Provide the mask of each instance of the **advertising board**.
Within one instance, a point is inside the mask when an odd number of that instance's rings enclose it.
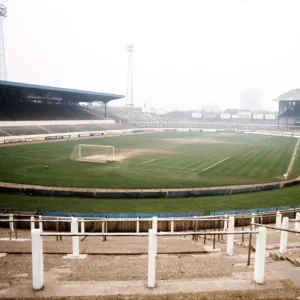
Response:
[[[15,139],[10,139],[4,140],[5,145],[6,144],[11,143],[18,143],[25,142],[25,139],[23,138],[13,138]]]
[[[93,132],[95,133],[91,133],[90,136],[100,136],[104,134],[101,132]]]
[[[202,118],[202,114],[201,113],[193,112],[192,114],[192,118],[194,118],[198,119]]]
[[[92,135],[89,133],[81,133],[77,135],[79,136],[77,137],[88,137]]]
[[[29,137],[31,138],[26,138],[25,141],[28,142],[37,141],[41,141],[45,140],[45,137]]]
[[[46,135],[45,140],[50,140],[63,139],[67,139],[71,137],[71,135],[58,135],[56,136],[47,136]]]
[[[251,112],[247,111],[240,111],[239,113],[238,111],[238,116],[239,118],[243,118],[250,119],[251,117]]]
[[[230,119],[231,117],[232,116],[228,113],[222,113],[221,115],[221,119]]]
[[[276,119],[276,115],[274,114],[265,114],[265,119],[268,120],[275,120]]]
[[[253,113],[253,119],[256,120],[262,120],[264,117],[264,115],[260,113]]]

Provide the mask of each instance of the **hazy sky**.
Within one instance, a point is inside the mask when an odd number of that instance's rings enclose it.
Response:
[[[1,2],[8,7],[8,16],[4,22],[4,26],[7,66],[9,80],[122,94],[126,94],[127,58],[126,44],[133,43],[135,47],[133,58],[134,104],[140,106],[146,103],[157,108],[178,109],[200,109],[203,105],[216,103],[222,107],[239,107],[240,90],[254,87],[264,92],[264,108],[273,108],[271,100],[287,90],[300,87],[300,25],[299,18],[300,0],[127,0],[10,0]],[[115,103],[123,104],[122,100]]]

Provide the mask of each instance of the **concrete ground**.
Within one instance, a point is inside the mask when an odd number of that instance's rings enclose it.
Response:
[[[63,258],[64,254],[71,253],[71,238],[63,236],[63,241],[56,242],[55,237],[44,237],[44,258],[45,286],[43,290],[36,292],[32,291],[31,272],[31,244],[29,231],[17,232],[22,241],[1,240],[8,237],[8,230],[0,230],[0,252],[9,254],[0,257],[0,299],[31,299],[35,298],[60,299],[64,297],[71,299],[202,299],[296,299],[300,299],[300,267],[296,267],[286,261],[274,261],[270,257],[266,257],[266,264],[265,283],[261,285],[254,284],[253,275],[254,252],[251,253],[251,265],[247,267],[247,248],[234,246],[234,255],[230,257],[226,255],[226,235],[223,242],[216,240],[216,250],[212,249],[212,239],[208,237],[206,245],[203,244],[203,237],[194,242],[190,236],[184,237],[158,237],[158,254],[156,266],[156,289],[147,289],[147,249],[148,241],[147,237],[109,237],[105,243],[100,237],[89,237],[80,243],[80,252],[89,254],[85,260],[69,260]],[[276,244],[279,239],[279,233],[272,233],[268,230],[268,243]],[[289,235],[289,240],[297,243],[298,236]],[[298,255],[298,248],[292,248],[294,255]],[[242,237],[237,235],[238,241]]]

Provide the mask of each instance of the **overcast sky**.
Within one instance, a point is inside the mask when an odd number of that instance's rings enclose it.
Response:
[[[9,0],[3,3],[8,7],[8,16],[4,23],[4,27],[8,80],[121,94],[126,94],[127,60],[127,44],[132,43],[136,46],[133,55],[133,72],[134,102],[137,107],[146,103],[157,108],[178,109],[201,109],[202,106],[216,103],[223,108],[240,107],[240,91],[249,88],[256,88],[263,91],[264,108],[277,108],[270,101],[279,95],[291,89],[300,87],[300,25],[299,18],[300,0],[130,0]],[[123,101],[118,100],[118,104],[123,105]]]

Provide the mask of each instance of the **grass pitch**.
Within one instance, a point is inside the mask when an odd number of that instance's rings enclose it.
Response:
[[[296,143],[296,139],[285,137],[270,137],[261,135],[188,132],[162,132],[146,134],[115,137],[107,137],[35,144],[28,144],[5,147],[0,147],[0,181],[17,182],[31,184],[58,186],[112,188],[173,188],[198,187],[269,182],[280,180],[288,168]],[[114,146],[117,155],[126,156],[122,161],[111,162],[103,164],[79,161],[72,161],[70,157],[74,148],[78,144],[110,145]],[[300,161],[297,155],[290,177],[297,177],[300,173]]]
[[[79,212],[94,212],[99,213],[103,212],[122,213],[127,213],[131,212],[140,213],[173,212],[183,212],[202,211],[208,213],[212,211],[221,211],[245,209],[249,209],[273,207],[293,205],[300,205],[300,187],[297,186],[288,188],[277,190],[243,194],[219,196],[195,197],[168,199],[95,199],[91,198],[61,197],[44,197],[4,194],[0,194],[0,208],[17,209],[43,210],[54,211]]]

